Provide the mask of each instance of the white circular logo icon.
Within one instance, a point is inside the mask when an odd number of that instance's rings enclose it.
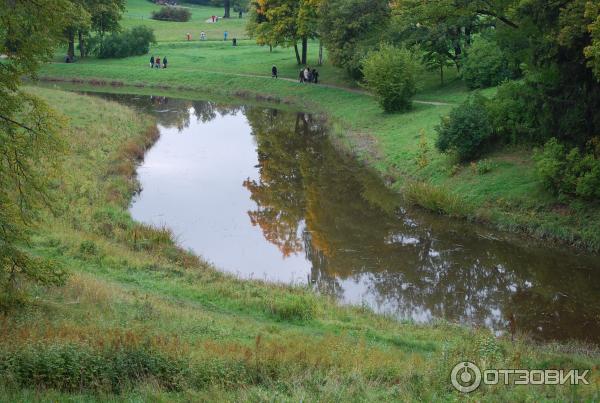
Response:
[[[458,364],[454,367],[451,373],[451,381],[454,388],[463,393],[469,393],[475,390],[480,386],[482,378],[480,369],[473,363],[464,361]]]

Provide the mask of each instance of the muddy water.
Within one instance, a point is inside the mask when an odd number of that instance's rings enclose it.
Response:
[[[600,343],[600,257],[560,248],[553,248],[467,223],[447,219],[418,210],[405,208],[375,175],[335,149],[328,140],[323,123],[308,115],[253,107],[240,107],[153,97],[112,95],[111,98],[157,115],[162,136],[149,152],[138,172],[143,189],[131,206],[131,214],[139,221],[172,227],[181,245],[198,253],[223,270],[248,278],[311,284],[321,292],[332,294],[344,302],[367,305],[376,310],[419,322],[429,322],[439,318],[489,328],[498,333],[518,331],[539,339],[575,339]]]

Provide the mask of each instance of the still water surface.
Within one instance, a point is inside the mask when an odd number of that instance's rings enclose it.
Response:
[[[253,107],[238,107],[199,101],[189,101],[155,97],[105,94],[104,96],[153,114],[158,118],[161,136],[137,172],[143,189],[130,208],[135,220],[173,228],[182,246],[192,250],[224,270],[243,277],[285,282],[306,283],[347,303],[365,304],[376,310],[419,322],[428,322],[439,318],[471,325],[488,327],[497,333],[507,332],[511,327],[539,339],[575,339],[600,343],[600,256],[583,254],[566,248],[553,248],[478,226],[403,207],[397,196],[390,192],[374,174],[330,145],[323,123],[310,115]]]

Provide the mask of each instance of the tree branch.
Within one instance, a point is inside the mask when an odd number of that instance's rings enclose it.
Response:
[[[12,124],[22,128],[33,133],[40,135],[41,133],[25,125],[11,119],[2,115],[0,115],[0,119],[4,120]]]
[[[513,28],[519,28],[519,26],[515,23],[511,21],[507,18],[492,11],[488,10],[478,9],[479,10],[475,10],[478,14],[490,16],[496,18],[505,24]]]

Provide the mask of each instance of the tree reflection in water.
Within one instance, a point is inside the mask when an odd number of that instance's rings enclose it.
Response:
[[[506,239],[490,230],[417,211],[404,210],[396,196],[390,192],[375,175],[351,158],[335,149],[325,137],[326,125],[309,115],[250,108],[245,112],[256,139],[259,158],[260,181],[249,180],[244,183],[258,207],[249,213],[252,223],[261,227],[267,240],[278,246],[284,256],[303,252],[312,265],[312,281],[319,290],[343,298],[348,281],[361,283],[368,288],[364,296],[378,309],[396,313],[401,317],[424,321],[439,318],[489,327],[497,331],[508,330],[509,318],[514,317],[518,330],[543,339],[573,338],[600,341],[600,307],[597,298],[600,293],[599,259],[593,256],[579,256],[570,251],[552,250],[514,240]]]
[[[517,330],[541,339],[576,339],[600,342],[600,258],[559,249],[545,247],[468,223],[454,220],[412,209],[404,209],[398,198],[385,187],[377,176],[337,149],[328,140],[324,123],[313,116],[254,107],[235,107],[208,102],[125,95],[102,95],[155,115],[161,126],[183,130],[193,117],[203,123],[226,115],[244,113],[252,129],[258,156],[258,180],[247,179],[244,183],[257,207],[248,213],[251,223],[261,229],[266,240],[279,248],[284,257],[302,253],[311,266],[311,281],[319,291],[357,303],[362,298],[376,310],[396,313],[400,317],[423,321],[439,318],[488,327],[496,331],[508,331],[510,318],[514,318]]]

